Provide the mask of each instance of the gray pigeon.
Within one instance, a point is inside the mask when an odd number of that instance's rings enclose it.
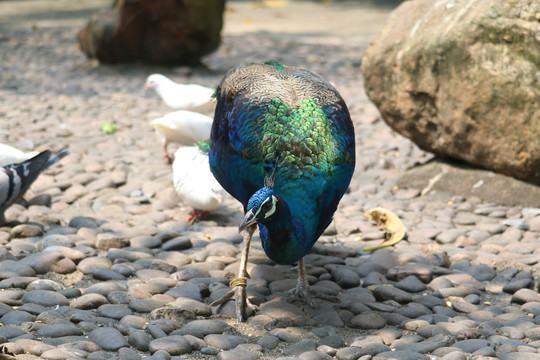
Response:
[[[6,209],[22,197],[41,172],[57,162],[61,159],[69,154],[69,150],[63,150],[53,154],[48,149],[31,158],[21,163],[8,165],[0,168],[0,226],[5,223],[4,213]]]

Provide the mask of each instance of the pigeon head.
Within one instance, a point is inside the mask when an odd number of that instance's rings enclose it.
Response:
[[[147,90],[151,88],[155,88],[156,87],[162,83],[167,81],[168,79],[164,76],[160,74],[153,74],[147,77],[144,87],[144,89]]]

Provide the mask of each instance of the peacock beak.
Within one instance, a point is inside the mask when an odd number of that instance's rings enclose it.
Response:
[[[257,218],[256,218],[252,208],[251,210],[247,211],[242,222],[239,226],[239,233],[246,229],[247,228],[251,225],[255,224],[257,222]]]

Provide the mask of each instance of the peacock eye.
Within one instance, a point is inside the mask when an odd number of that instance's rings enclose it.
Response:
[[[262,210],[262,211],[266,212],[270,210],[271,210],[271,209],[273,205],[272,201],[268,201],[264,203],[261,208]]]

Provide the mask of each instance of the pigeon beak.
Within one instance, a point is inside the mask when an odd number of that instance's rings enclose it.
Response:
[[[258,221],[257,220],[255,217],[255,215],[252,210],[249,210],[245,215],[245,216],[242,222],[239,226],[239,233],[241,232],[253,224],[254,224]]]
[[[150,88],[149,84],[145,83],[144,88],[145,92],[146,91]]]
[[[220,194],[216,194],[216,199],[220,205],[221,204],[223,203],[223,196]]]

